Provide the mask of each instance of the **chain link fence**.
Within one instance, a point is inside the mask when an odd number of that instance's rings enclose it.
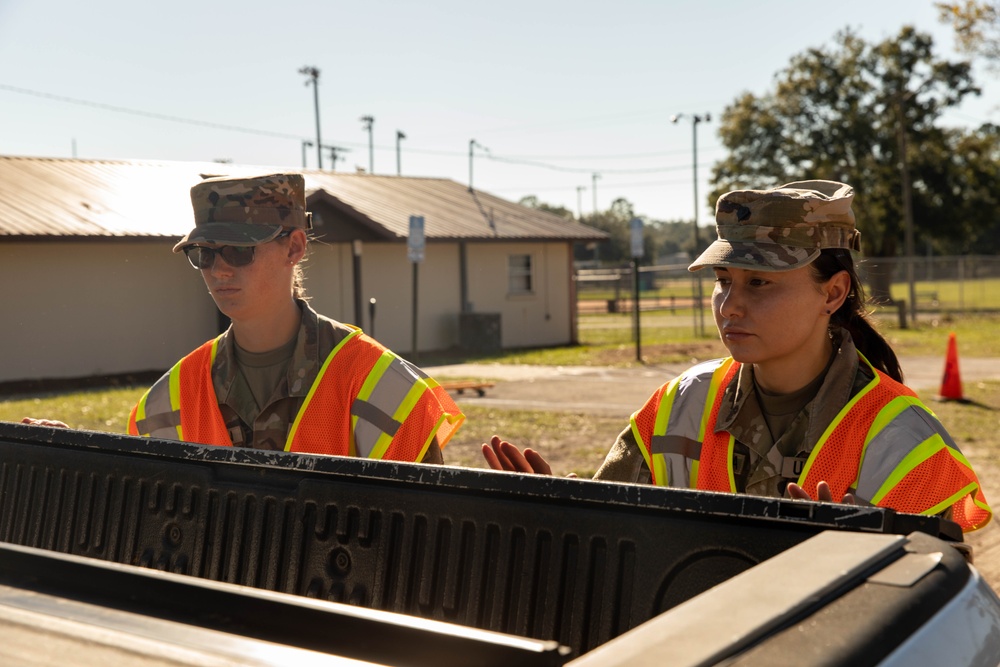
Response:
[[[868,258],[858,263],[858,272],[875,309],[885,316],[898,317],[901,326],[906,326],[908,313],[911,321],[942,315],[961,316],[1000,312],[1000,256],[965,255],[904,258]],[[646,340],[669,340],[684,336],[716,336],[710,302],[714,279],[710,271],[688,272],[686,264],[639,267],[638,284],[640,311],[638,319],[639,333]],[[576,279],[581,343],[631,342],[636,340],[637,331],[634,301],[636,278],[632,266],[616,268],[577,270]]]

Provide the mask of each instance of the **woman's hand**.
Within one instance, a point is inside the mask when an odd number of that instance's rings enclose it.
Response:
[[[794,483],[790,483],[787,487],[786,492],[789,498],[796,500],[812,500],[811,496],[800,486]],[[832,497],[832,493],[828,483],[824,481],[820,481],[817,485],[818,502],[835,502]],[[840,502],[844,504],[855,505],[859,504],[853,494],[849,493],[845,493]]]
[[[552,475],[551,467],[539,453],[529,448],[525,448],[523,452],[515,445],[502,439],[494,434],[489,444],[482,443],[482,451],[485,459],[492,469],[516,472]],[[576,477],[572,473],[570,477]]]

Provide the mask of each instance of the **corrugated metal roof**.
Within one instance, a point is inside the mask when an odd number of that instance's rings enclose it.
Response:
[[[599,240],[608,237],[603,232],[550,214],[523,206],[446,179],[332,173],[327,171],[198,162],[114,161],[0,156],[0,239],[16,237],[181,237],[190,230],[192,219],[189,195],[190,186],[209,175],[247,175],[285,171],[304,173],[311,202],[331,199],[346,207],[387,238],[406,239],[410,215],[424,215],[427,239],[481,240]]]

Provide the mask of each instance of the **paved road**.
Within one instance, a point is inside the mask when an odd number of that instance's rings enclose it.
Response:
[[[455,378],[481,378],[497,382],[482,398],[469,391],[456,397],[461,404],[505,407],[516,409],[560,410],[599,414],[627,418],[664,382],[685,370],[686,364],[649,365],[633,368],[615,368],[572,366],[539,366],[492,364],[459,364],[423,368],[439,382]],[[907,357],[900,360],[907,384],[916,390],[926,394],[940,389],[945,359],[936,357]],[[959,365],[962,385],[982,379],[1000,379],[1000,358],[961,358]]]

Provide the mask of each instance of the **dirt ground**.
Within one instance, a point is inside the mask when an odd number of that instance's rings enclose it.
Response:
[[[561,435],[533,445],[545,454],[557,475],[576,470],[594,470],[632,412],[642,405],[656,388],[689,367],[690,360],[675,363],[638,365],[628,368],[605,366],[581,367],[549,367],[488,364],[463,364],[425,368],[431,376],[445,383],[450,378],[487,378],[496,383],[481,396],[470,390],[454,396],[460,405],[569,413],[565,420],[570,426]],[[966,535],[966,542],[972,546],[975,566],[995,590],[1000,591],[1000,519],[996,519],[983,529]],[[975,468],[988,498],[996,509],[1000,507],[1000,458],[985,445],[963,447],[963,451]],[[489,438],[490,426],[468,423],[446,451],[446,457],[454,464],[456,456],[464,459],[459,465],[482,466],[478,440]],[[909,385],[919,392],[931,392],[940,386],[943,360],[914,357],[900,360]],[[962,359],[962,382],[1000,378],[1000,359]],[[634,359],[634,348],[611,352],[606,364]],[[690,350],[693,358],[706,358],[705,350]],[[582,426],[587,426],[585,439],[581,437]]]

